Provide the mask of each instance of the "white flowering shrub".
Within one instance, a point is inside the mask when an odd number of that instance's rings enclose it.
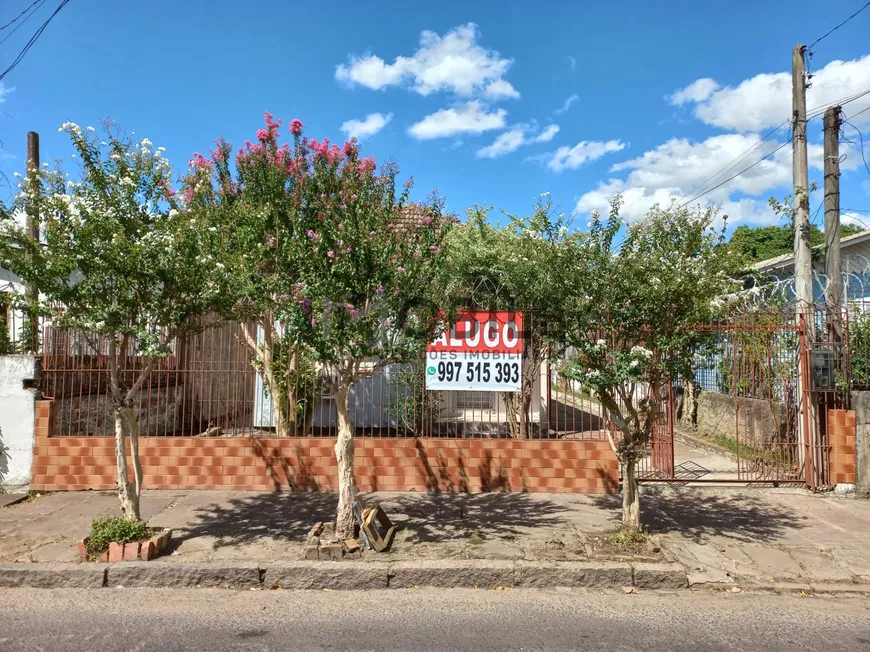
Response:
[[[111,123],[104,124],[102,140],[93,128],[82,129],[69,121],[60,128],[70,136],[79,170],[74,179],[61,167],[32,171],[19,182],[20,192],[11,205],[0,208],[0,265],[10,270],[41,293],[38,309],[60,328],[81,330],[108,338],[110,389],[115,415],[120,499],[127,518],[139,519],[138,498],[142,479],[138,456],[138,413],[132,406],[158,358],[169,353],[172,341],[199,322],[195,319],[211,301],[214,293],[207,281],[207,257],[199,230],[180,213],[171,185],[171,168],[162,151],[146,139],[135,141]],[[37,242],[12,218],[29,208],[34,211],[41,239]],[[147,360],[126,385],[120,369],[130,351]],[[134,478],[128,482],[125,437],[129,437]]]
[[[733,275],[739,268],[739,260],[724,244],[723,233],[712,227],[716,212],[654,207],[642,220],[625,225],[625,237],[618,245],[614,241],[623,224],[619,218],[620,198],[615,199],[607,221],[593,214],[588,233],[578,240],[574,273],[575,298],[567,300],[568,310],[574,321],[567,336],[575,354],[562,372],[595,393],[607,411],[611,422],[619,431],[616,437],[608,435],[621,467],[624,497],[623,522],[630,527],[639,526],[639,500],[636,475],[638,462],[646,453],[656,422],[660,419],[668,382],[679,377],[690,378],[694,352],[710,335],[698,326],[708,323],[714,314],[715,299],[734,289]]]

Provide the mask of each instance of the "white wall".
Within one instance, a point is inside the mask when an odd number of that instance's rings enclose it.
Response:
[[[36,357],[27,355],[0,355],[0,440],[5,451],[0,457],[0,484],[7,486],[24,485],[30,482],[33,456],[35,405],[36,389],[24,389],[25,381],[35,380],[36,371]]]

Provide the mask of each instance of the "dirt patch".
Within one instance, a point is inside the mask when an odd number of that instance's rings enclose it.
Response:
[[[589,536],[587,547],[590,558],[603,560],[624,561],[643,561],[658,562],[664,559],[661,546],[655,536],[641,531],[634,532],[619,529]]]

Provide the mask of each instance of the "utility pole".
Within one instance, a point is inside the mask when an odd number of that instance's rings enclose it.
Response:
[[[38,303],[39,289],[29,283],[25,289],[25,295],[28,305],[28,312],[25,324],[27,331],[24,335],[27,339],[31,353],[38,353],[39,347],[39,318],[38,311],[30,308]],[[40,160],[39,147],[39,136],[37,132],[30,131],[27,135],[27,175],[31,188],[38,183]],[[26,224],[26,230],[29,237],[39,242],[38,216],[37,209],[33,202],[29,202],[27,207]]]
[[[792,116],[794,231],[794,269],[796,312],[796,322],[802,330],[798,368],[798,380],[799,402],[801,413],[798,423],[799,428],[798,457],[808,485],[815,487],[819,484],[818,477],[819,473],[818,452],[817,395],[811,391],[811,356],[815,339],[815,323],[810,236],[808,215],[809,203],[809,189],[807,159],[806,81],[804,55],[807,47],[800,45],[794,47],[792,54]]]
[[[793,49],[792,83],[793,123],[793,176],[795,288],[798,316],[802,313],[807,315],[813,304],[812,269],[808,213],[809,203],[809,190],[807,157],[806,116],[806,89],[804,59],[805,46],[799,45]]]
[[[837,345],[842,341],[842,278],[840,240],[840,204],[839,183],[840,179],[839,158],[839,131],[841,124],[841,106],[827,108],[824,117],[824,201],[825,269],[827,282],[825,293],[825,299],[828,311],[828,324],[831,341]]]

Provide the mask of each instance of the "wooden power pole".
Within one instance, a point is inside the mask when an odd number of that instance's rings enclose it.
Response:
[[[825,292],[825,299],[828,311],[828,323],[831,342],[838,343],[842,342],[842,277],[840,244],[839,147],[839,131],[841,124],[841,106],[827,108],[824,117],[824,221],[825,249],[825,269],[827,282]]]
[[[29,307],[25,325],[27,329],[25,336],[28,341],[30,352],[36,354],[39,350],[39,315],[37,310],[29,308],[37,304],[39,296],[39,290],[30,283],[25,289],[25,294]],[[31,131],[27,135],[27,176],[31,186],[38,183],[40,161],[39,144],[39,133]],[[28,236],[39,241],[38,216],[36,206],[31,202],[27,205],[26,228]]]

